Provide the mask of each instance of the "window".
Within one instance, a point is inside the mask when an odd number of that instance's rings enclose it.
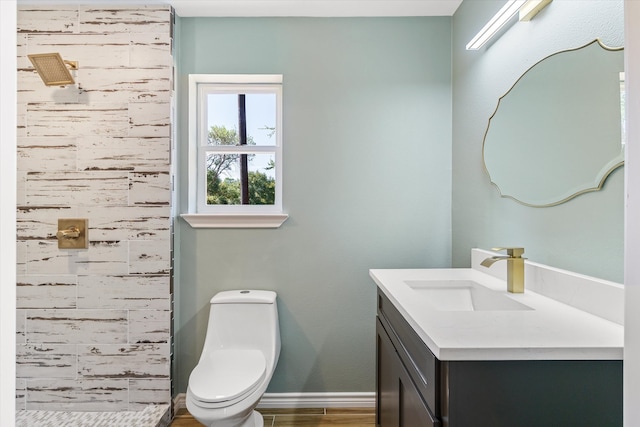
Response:
[[[279,227],[288,216],[282,212],[282,75],[190,75],[189,106],[190,175],[189,182],[189,213],[181,216],[194,227]]]

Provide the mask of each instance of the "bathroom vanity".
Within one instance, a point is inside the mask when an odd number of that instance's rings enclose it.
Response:
[[[507,294],[500,265],[484,273],[476,260],[492,253],[474,249],[474,269],[370,270],[371,276],[378,286],[376,331],[377,335],[377,425],[384,427],[407,426],[485,427],[572,426],[622,426],[622,372],[623,334],[622,319],[623,289],[619,285],[527,262],[524,295]]]

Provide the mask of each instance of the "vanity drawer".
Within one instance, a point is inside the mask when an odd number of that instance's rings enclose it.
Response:
[[[391,302],[382,292],[378,290],[378,315],[405,367],[411,376],[417,388],[435,417],[440,417],[439,384],[439,362],[400,313]]]

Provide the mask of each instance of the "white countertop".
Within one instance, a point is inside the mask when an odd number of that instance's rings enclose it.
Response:
[[[371,269],[370,275],[378,286],[405,318],[437,358],[443,361],[476,360],[623,360],[624,329],[622,325],[571,306],[526,289],[524,294],[507,293],[505,281],[471,268],[454,269]],[[437,311],[416,294],[405,282],[414,280],[471,280],[494,290],[502,292],[508,297],[533,309],[520,311]]]

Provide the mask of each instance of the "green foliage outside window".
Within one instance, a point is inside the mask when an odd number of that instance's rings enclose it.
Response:
[[[238,161],[241,156],[240,154],[217,154],[209,156],[207,166],[207,205],[232,205],[241,204],[240,180],[227,177],[222,179],[222,174],[232,168]],[[252,170],[248,173],[249,189],[249,205],[271,205],[275,203],[275,178],[271,177],[264,173]],[[208,138],[209,145],[238,145],[239,138],[236,129],[228,129],[223,126],[211,126]],[[276,167],[272,159],[265,170],[270,170]],[[247,140],[248,145],[255,145],[253,138],[248,135]],[[254,155],[247,155],[250,162]]]
[[[228,178],[221,180],[217,177],[212,179],[212,172],[208,171],[209,179],[207,202],[209,204],[221,204],[225,205],[234,204],[240,204],[240,181],[234,179]],[[248,175],[249,183],[249,204],[254,205],[271,205],[275,203],[275,179],[260,172],[251,171]]]

